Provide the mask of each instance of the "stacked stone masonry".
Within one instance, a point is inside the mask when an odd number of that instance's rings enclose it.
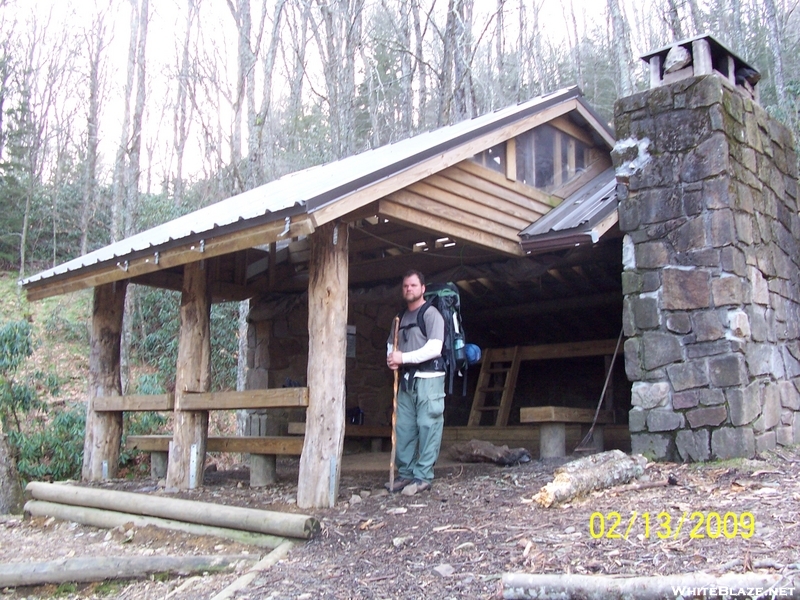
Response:
[[[626,373],[633,384],[630,417],[633,450],[657,459],[695,461],[751,456],[777,446],[800,443],[800,277],[798,243],[800,232],[797,210],[797,161],[790,132],[750,99],[745,98],[720,77],[712,75],[684,80],[623,99],[615,105],[616,146],[613,156],[618,178],[619,224],[625,235],[623,255],[624,328]]]

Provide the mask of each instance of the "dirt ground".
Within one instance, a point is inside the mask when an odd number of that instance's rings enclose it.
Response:
[[[338,502],[333,509],[308,511],[322,521],[321,534],[293,548],[287,558],[259,575],[236,599],[286,599],[493,598],[503,572],[661,575],[703,571],[718,573],[752,570],[784,574],[782,585],[800,590],[800,447],[772,452],[757,460],[741,460],[701,465],[649,464],[641,481],[660,482],[673,475],[679,485],[633,490],[612,489],[601,491],[557,508],[543,509],[529,500],[551,478],[558,463],[537,461],[510,467],[441,461],[432,490],[417,496],[389,495],[381,488],[388,475],[388,454],[347,455],[344,463]],[[224,554],[250,553],[261,558],[268,550],[212,539],[146,528],[127,531],[109,531],[41,518],[0,517],[0,563],[41,561],[74,556]],[[239,576],[230,573],[185,577],[151,577],[133,581],[2,590],[2,598],[45,598],[200,599],[213,597]],[[246,467],[207,472],[203,489],[179,496],[214,503],[296,512],[297,459],[279,460],[279,484],[265,489],[250,490]],[[103,487],[158,494],[163,493],[152,480],[110,482]],[[669,515],[669,534],[664,526]]]

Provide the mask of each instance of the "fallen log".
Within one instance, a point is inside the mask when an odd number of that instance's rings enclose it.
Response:
[[[524,600],[531,599],[544,600],[570,598],[580,598],[584,600],[626,600],[632,598],[639,600],[673,600],[677,597],[735,596],[748,597],[755,596],[750,590],[760,589],[763,594],[770,586],[781,587],[781,575],[749,572],[740,574],[730,573],[718,576],[710,573],[699,572],[687,574],[629,577],[597,575],[504,573],[501,581],[502,599],[507,600]],[[793,594],[785,597],[798,597],[800,591],[796,587]],[[728,590],[727,594],[722,593],[723,588]]]
[[[535,496],[531,500],[546,508],[567,501],[595,490],[603,489],[628,482],[642,475],[646,464],[646,459],[640,455],[629,456],[619,450],[611,450],[572,461],[556,469],[554,480],[543,487]]]
[[[26,487],[26,492],[34,499],[64,504],[104,509],[214,526],[268,534],[284,537],[308,539],[320,530],[319,520],[311,516],[220,505],[160,496],[115,491],[61,484],[30,482]]]
[[[62,504],[30,499],[24,506],[24,512],[33,516],[46,516],[94,527],[110,529],[131,523],[136,527],[154,526],[163,529],[185,532],[194,535],[206,535],[234,541],[238,543],[273,549],[286,542],[287,538],[227,528],[217,527],[192,523],[87,507]]]
[[[497,446],[487,441],[473,439],[467,442],[457,443],[450,447],[448,451],[450,457],[454,460],[467,463],[490,462],[504,466],[530,462],[531,458],[529,450],[522,448],[509,449],[508,445]]]
[[[294,545],[292,541],[287,541],[276,548],[228,586],[210,599],[213,600],[228,600],[233,597],[237,592],[246,588],[259,574],[275,564],[287,556],[289,552]]]
[[[217,555],[215,556],[132,556],[73,558],[42,562],[21,562],[0,564],[0,588],[8,588],[70,582],[83,583],[101,581],[111,579],[134,579],[154,573],[187,574],[209,571],[229,571],[244,563],[254,562],[254,557],[250,555]]]

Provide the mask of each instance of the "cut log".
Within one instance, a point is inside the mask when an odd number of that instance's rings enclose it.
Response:
[[[130,579],[139,578],[154,573],[190,574],[212,570],[231,570],[244,563],[251,563],[255,558],[250,555],[218,555],[214,556],[133,556],[107,557],[75,558],[43,562],[23,562],[0,564],[0,588],[8,588],[69,582],[85,583],[114,579]]]
[[[348,226],[331,221],[319,227],[311,237],[311,257],[309,265],[308,308],[309,347],[307,369],[309,396],[304,444],[299,466],[297,503],[300,508],[333,507],[338,496],[345,425],[346,334],[348,305]]]
[[[452,459],[461,462],[471,463],[482,462],[490,462],[505,466],[521,463],[529,462],[531,458],[529,451],[524,448],[509,449],[508,445],[497,446],[486,441],[474,439],[467,442],[459,443],[455,444],[449,448],[449,454]]]
[[[167,488],[190,489],[201,487],[206,451],[209,415],[207,410],[184,410],[183,401],[190,392],[208,392],[210,388],[210,357],[211,353],[210,338],[210,295],[208,289],[208,273],[203,261],[184,265],[183,283],[180,310],[180,329],[175,387],[174,434],[167,468]]]
[[[225,528],[121,512],[35,500],[29,500],[24,507],[24,512],[33,516],[44,516],[95,527],[109,529],[130,524],[140,528],[150,526],[197,535],[211,536],[230,540],[238,543],[273,549],[287,541],[287,538],[229,528]]]
[[[612,450],[578,459],[556,469],[554,480],[546,485],[531,499],[545,508],[568,501],[576,497],[593,491],[627,483],[643,474],[646,463],[646,459],[640,455],[629,456],[619,450]]]
[[[116,477],[118,467],[123,421],[122,411],[98,412],[94,409],[95,399],[121,395],[120,360],[120,346],[127,282],[120,281],[95,287],[90,345],[87,411],[84,444],[84,457],[82,469],[82,480],[93,481]]]
[[[285,537],[308,539],[321,529],[319,521],[311,516],[220,505],[180,499],[59,484],[51,484],[40,482],[30,482],[25,490],[34,499],[78,506],[83,506],[158,517],[188,522],[269,534]]]
[[[699,572],[690,574],[662,575],[651,577],[630,577],[594,575],[505,573],[502,577],[502,596],[504,600],[581,598],[587,600],[620,600],[632,598],[639,600],[671,599],[680,596],[695,598],[697,589],[715,589],[722,597],[721,588],[732,590],[766,589],[781,582],[782,576],[778,574],[766,574],[750,572],[741,574],[731,573],[718,576],[710,573]],[[741,592],[742,596],[750,597],[750,593]],[[738,592],[732,592],[732,596],[740,596]],[[680,588],[685,590],[682,594]]]
[[[210,599],[213,600],[227,600],[234,597],[237,592],[247,588],[260,573],[266,570],[287,556],[294,544],[288,540],[276,548],[251,568],[247,572]]]

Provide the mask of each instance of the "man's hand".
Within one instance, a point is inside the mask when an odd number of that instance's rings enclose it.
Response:
[[[387,364],[391,370],[396,370],[402,366],[402,352],[398,351],[392,351],[387,356]]]

